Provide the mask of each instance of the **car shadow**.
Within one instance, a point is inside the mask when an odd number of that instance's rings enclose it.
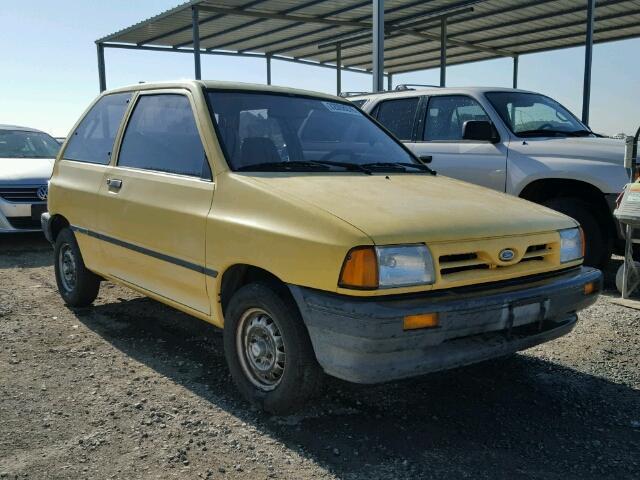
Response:
[[[241,400],[230,378],[224,357],[221,331],[212,326],[149,299],[137,298],[74,311],[79,321],[124,353],[265,433],[327,469],[338,478],[390,478],[385,472],[403,472],[405,478],[632,478],[631,469],[639,467],[632,451],[639,451],[638,430],[631,427],[625,412],[640,412],[640,393],[632,388],[528,355],[520,355],[414,379],[373,386],[356,385],[327,377],[323,395],[292,417],[272,417],[257,411]]]
[[[52,247],[41,232],[34,232],[32,233],[20,233],[0,234],[0,269],[7,269],[17,267],[30,268],[48,266],[52,265],[53,261],[53,256]]]

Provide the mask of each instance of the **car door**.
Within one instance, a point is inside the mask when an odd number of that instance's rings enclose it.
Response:
[[[467,95],[455,95],[440,95],[423,97],[421,111],[419,115],[420,121],[414,140],[405,144],[419,156],[431,156],[431,165],[437,172],[447,176],[470,182],[500,191],[505,191],[508,145],[500,141],[493,143],[489,141],[463,140],[462,135],[463,123],[470,120],[483,121],[492,121],[485,110],[477,100]]]
[[[121,139],[116,164],[107,168],[100,189],[101,206],[98,219],[102,249],[108,264],[106,273],[156,295],[205,314],[210,313],[210,304],[206,289],[206,275],[210,273],[205,267],[205,235],[206,219],[212,203],[214,188],[211,172],[200,135],[190,93],[185,90],[161,90],[141,92],[136,98]]]
[[[71,133],[60,159],[56,164],[50,183],[50,189],[52,193],[49,207],[52,213],[62,213],[69,222],[79,244],[86,266],[93,271],[102,272],[104,268],[104,258],[101,254],[100,243],[96,237],[90,234],[98,229],[96,213],[99,209],[99,192],[101,183],[112,157],[115,141],[132,96],[130,92],[103,95],[90,107]]]

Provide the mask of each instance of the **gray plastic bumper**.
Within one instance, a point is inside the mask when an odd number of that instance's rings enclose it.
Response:
[[[602,273],[596,269],[582,267],[543,278],[526,279],[494,285],[382,298],[345,296],[289,285],[309,332],[318,362],[329,375],[357,383],[375,383],[409,377],[470,364],[522,350],[559,337],[571,331],[577,320],[576,312],[594,303],[602,285]],[[439,328],[403,331],[404,316],[437,312],[439,317]],[[595,281],[597,288],[595,293],[584,295],[584,284]]]
[[[50,243],[54,244],[51,222],[51,216],[47,211],[41,215],[41,222],[42,230],[46,238]]]

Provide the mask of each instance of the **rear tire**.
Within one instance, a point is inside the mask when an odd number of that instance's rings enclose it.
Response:
[[[588,266],[604,269],[611,258],[612,250],[612,240],[593,213],[593,207],[586,202],[577,198],[567,197],[559,197],[543,202],[543,205],[571,217],[580,223],[585,235],[585,251],[584,264]]]
[[[97,297],[100,285],[100,277],[87,269],[84,262],[74,234],[69,228],[64,228],[57,236],[54,247],[54,261],[56,281],[60,293],[65,303],[72,307],[84,307],[90,305]]]
[[[259,283],[252,283],[241,288],[232,296],[225,314],[224,337],[225,354],[233,380],[243,396],[251,403],[270,413],[281,415],[291,413],[298,409],[321,388],[323,373],[317,362],[308,333],[294,301],[285,295],[278,295],[270,285]]]

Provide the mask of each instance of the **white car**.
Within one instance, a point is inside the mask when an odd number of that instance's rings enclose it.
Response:
[[[629,179],[629,172],[624,167],[624,141],[599,137],[558,102],[541,94],[522,90],[501,88],[436,88],[408,89],[384,93],[353,96],[349,99],[376,119],[439,173],[527,199],[547,206],[573,217],[582,225],[586,239],[585,264],[603,267],[609,259],[613,249],[621,247],[621,231],[612,214],[616,199]]]
[[[41,230],[40,216],[45,211],[48,192],[48,181],[51,175],[55,157],[61,145],[55,139],[44,132],[30,128],[8,125],[0,125],[0,233],[15,232],[25,232]]]

